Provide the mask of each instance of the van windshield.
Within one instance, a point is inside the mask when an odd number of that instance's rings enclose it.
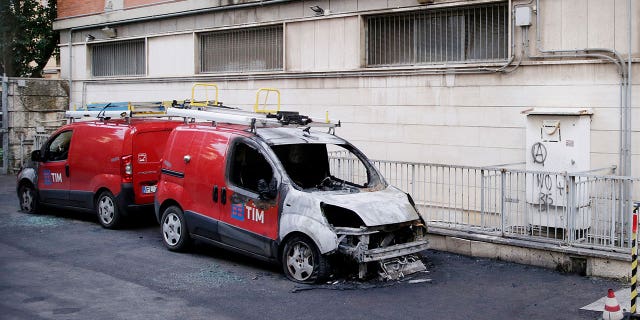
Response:
[[[359,151],[349,145],[317,144],[294,144],[276,145],[271,147],[279,159],[289,177],[300,188],[310,191],[344,191],[353,192],[377,190],[382,187],[383,182],[378,173]]]

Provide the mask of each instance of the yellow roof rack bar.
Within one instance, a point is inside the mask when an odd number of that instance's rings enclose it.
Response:
[[[260,88],[256,93],[256,101],[254,105],[254,112],[259,113],[279,113],[281,104],[280,94],[280,90],[273,88]],[[270,92],[275,92],[277,95],[277,109],[267,109],[267,102]],[[260,105],[260,97],[262,92],[266,92],[264,102]]]

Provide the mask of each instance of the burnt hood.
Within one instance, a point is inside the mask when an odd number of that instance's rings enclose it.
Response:
[[[389,186],[386,189],[374,192],[344,193],[339,194],[333,193],[315,193],[314,196],[323,203],[348,209],[356,213],[362,219],[366,226],[378,226],[405,222],[419,219],[419,215],[410,203],[406,194],[395,187]]]

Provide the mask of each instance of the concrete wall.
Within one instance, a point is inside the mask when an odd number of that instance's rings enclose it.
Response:
[[[8,173],[16,173],[20,168],[22,161],[28,159],[36,132],[50,133],[65,123],[64,113],[68,105],[68,82],[60,80],[9,78],[8,95],[8,114],[5,118],[8,122],[9,149],[5,153],[9,160]]]
[[[464,255],[513,262],[521,264],[538,266],[563,272],[577,273],[582,275],[618,279],[628,279],[631,275],[631,255],[626,255],[584,250],[577,250],[570,247],[504,238],[480,235],[472,235],[446,230],[431,230],[428,238],[431,249],[451,252]]]

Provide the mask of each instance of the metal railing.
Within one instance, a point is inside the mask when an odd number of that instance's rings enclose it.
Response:
[[[584,173],[547,172],[491,167],[479,167],[372,160],[374,164],[389,183],[412,195],[420,212],[429,226],[483,234],[606,251],[626,253],[630,249],[632,200],[624,197],[639,179],[619,176]],[[364,169],[358,166],[359,161],[339,154],[332,154],[330,161],[333,171],[354,181],[364,180]]]
[[[50,134],[46,134],[38,133],[36,134],[34,134],[34,142],[32,151],[33,150],[40,150],[50,136]]]

